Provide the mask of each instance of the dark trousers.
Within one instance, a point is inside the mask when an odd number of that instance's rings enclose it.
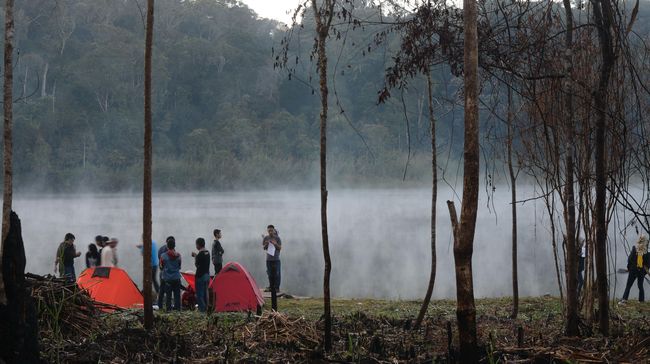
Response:
[[[281,266],[280,261],[267,261],[267,274],[269,281],[269,285],[271,290],[271,294],[272,308],[273,310],[277,311],[277,291],[279,290],[281,275]]]
[[[269,287],[274,288],[279,291],[280,286],[281,282],[281,263],[278,259],[278,261],[266,261],[267,267],[267,274],[269,281]]]
[[[152,266],[152,282],[154,289],[157,294],[159,294],[160,290],[160,286],[158,282],[158,267],[156,266]]]
[[[166,280],[164,281],[166,300],[166,310],[168,311],[172,310],[172,294],[174,297],[174,305],[173,309],[179,311],[181,310],[181,304],[180,289],[181,283],[179,279],[175,280]]]
[[[165,282],[161,277],[160,284],[160,289],[158,293],[158,305],[159,309],[163,309],[163,303],[165,302],[164,299],[166,291],[166,286]]]
[[[196,288],[196,298],[198,306],[200,312],[205,312],[207,308],[208,298],[207,291],[210,278],[209,272],[199,277],[197,277],[195,282]]]
[[[630,290],[635,280],[637,280],[637,284],[639,291],[639,301],[644,303],[644,291],[643,282],[645,273],[636,269],[631,269],[628,274],[628,278],[623,296],[623,300],[627,300],[629,296]]]
[[[64,276],[67,282],[68,282],[72,283],[76,281],[76,276],[75,272],[74,265],[70,265],[72,266],[65,266],[64,269]]]
[[[222,267],[222,263],[215,263],[213,264],[214,266],[214,274],[215,276],[221,271]]]

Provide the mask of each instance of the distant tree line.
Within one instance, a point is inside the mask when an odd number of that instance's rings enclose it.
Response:
[[[153,81],[153,184],[159,190],[258,188],[284,186],[316,186],[318,179],[319,104],[315,63],[301,62],[291,80],[285,72],[275,69],[271,49],[278,46],[288,29],[272,20],[258,18],[254,12],[241,3],[225,0],[158,0],[155,30],[159,37],[154,46]],[[115,191],[141,188],[143,135],[142,116],[144,5],[129,1],[65,0],[33,0],[16,3],[16,57],[14,64],[15,133],[14,138],[15,185],[18,190],[71,191],[80,189]],[[388,104],[377,106],[377,92],[385,86],[385,70],[393,57],[390,40],[371,49],[373,31],[356,30],[328,44],[333,55],[329,68],[335,80],[330,104],[329,147],[333,184],[384,184],[427,179],[430,149],[425,78],[415,83]],[[452,134],[463,113],[459,112],[441,112],[441,147],[455,151],[449,157],[455,161],[462,148],[462,139]],[[434,95],[439,98],[453,98],[458,84],[447,72],[433,72]],[[314,31],[303,31],[293,56],[308,59]],[[306,16],[304,23],[313,22],[313,16]],[[406,176],[403,171],[411,154]]]

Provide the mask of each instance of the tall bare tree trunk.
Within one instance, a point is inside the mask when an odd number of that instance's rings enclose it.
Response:
[[[312,0],[312,6],[315,13],[317,40],[317,52],[321,102],[320,125],[320,179],[322,243],[324,259],[324,315],[325,321],[324,344],[324,351],[330,352],[332,347],[331,328],[330,276],[331,270],[331,260],[329,248],[327,217],[327,199],[328,195],[327,186],[327,124],[328,102],[327,67],[326,41],[328,36],[334,8],[335,0],[325,0],[322,4],[322,8],[318,8],[316,0]]]
[[[476,318],[476,312],[474,299],[472,267],[473,243],[475,231],[478,201],[479,173],[479,126],[478,103],[478,51],[477,28],[477,5],[475,0],[464,0],[463,8],[464,18],[464,106],[465,113],[463,193],[459,228],[454,244],[454,252],[456,279],[457,303],[457,313],[460,348],[460,360],[464,363],[473,363],[478,361]]]
[[[5,33],[4,56],[4,95],[3,99],[4,113],[4,129],[3,140],[4,144],[3,155],[4,176],[3,195],[2,226],[2,241],[0,241],[0,304],[7,304],[7,300],[2,272],[3,249],[5,240],[9,232],[10,224],[10,216],[12,209],[12,163],[13,157],[12,153],[13,143],[12,139],[13,99],[13,65],[12,61],[13,57],[14,27],[13,8],[14,4],[14,0],[6,0],[5,5]]]
[[[566,201],[566,234],[567,254],[566,265],[567,309],[566,336],[575,336],[579,335],[578,296],[577,288],[578,278],[578,250],[576,244],[576,226],[573,169],[574,171],[573,153],[569,151],[566,160],[566,184],[565,189]],[[570,111],[570,115],[574,114]]]
[[[515,320],[518,315],[519,301],[518,278],[518,258],[517,225],[516,183],[516,176],[513,165],[512,156],[512,146],[514,137],[513,122],[512,88],[508,85],[507,135],[507,160],[509,175],[511,186],[511,205],[512,227],[512,274],[513,296],[513,305],[511,317]]]
[[[426,73],[427,80],[428,102],[428,108],[431,136],[432,158],[432,189],[431,222],[431,252],[432,256],[431,265],[431,269],[427,291],[418,316],[413,329],[418,329],[423,321],[425,315],[430,302],[435,282],[437,257],[436,259],[436,217],[437,195],[437,159],[435,118],[434,117],[433,106],[432,83],[430,69]]]
[[[601,335],[609,336],[609,309],[606,249],[607,237],[606,208],[605,204],[606,196],[605,153],[606,145],[605,130],[606,126],[607,90],[615,59],[612,36],[613,15],[610,0],[592,0],[594,16],[601,47],[602,61],[599,84],[594,96],[594,102],[597,109],[596,128],[596,151],[595,156],[596,200],[595,204],[596,234],[595,250],[596,258],[596,276],[598,292],[599,321]]]
[[[152,248],[152,139],[152,115],[151,96],[152,82],[151,78],[152,68],[152,53],[153,33],[154,11],[154,0],[148,0],[147,5],[145,56],[144,105],[144,166],[143,201],[143,281],[144,303],[144,323],[145,329],[150,330],[153,326],[152,287],[152,268],[151,264]]]
[[[563,0],[567,28],[565,41],[566,45],[565,62],[566,77],[565,82],[566,93],[565,106],[568,117],[566,124],[566,147],[565,172],[566,176],[565,197],[566,201],[565,208],[566,241],[567,247],[566,272],[567,302],[567,316],[565,332],[567,336],[579,336],[578,295],[577,289],[578,263],[578,250],[576,244],[576,218],[575,205],[573,144],[575,140],[574,133],[573,84],[572,78],[573,62],[572,52],[573,48],[573,15],[570,0]]]
[[[39,356],[39,337],[37,308],[34,300],[31,296],[32,286],[25,278],[26,257],[22,235],[21,222],[16,213],[12,211],[10,219],[10,228],[4,241],[4,256],[2,269],[4,274],[7,303],[0,305],[0,363],[41,363]]]

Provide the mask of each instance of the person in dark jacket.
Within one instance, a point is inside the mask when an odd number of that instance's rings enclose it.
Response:
[[[643,283],[645,274],[650,270],[650,253],[648,253],[648,240],[646,236],[642,235],[641,236],[635,247],[633,247],[628,259],[627,270],[628,268],[628,277],[623,297],[619,304],[624,304],[628,299],[631,287],[636,279],[639,292],[639,301],[644,303],[644,290]]]
[[[223,258],[224,250],[220,242],[221,237],[222,239],[222,234],[220,229],[214,229],[213,233],[214,239],[212,246],[212,261],[214,268],[214,274],[215,276],[221,271],[223,262]]]
[[[74,259],[81,256],[81,252],[77,252],[74,244],[75,236],[70,233],[66,233],[64,243],[63,241],[62,261],[64,268],[64,276],[68,282],[76,282],[76,276],[74,266]]]
[[[88,252],[86,253],[85,258],[86,267],[89,268],[95,267],[100,265],[100,255],[98,251],[97,246],[94,244],[89,244],[88,248]]]
[[[196,271],[195,275],[196,297],[199,311],[205,312],[207,308],[208,298],[207,291],[210,278],[210,274],[209,270],[210,266],[210,253],[205,248],[205,239],[199,237],[196,241],[196,248],[199,253],[191,253],[195,260]]]
[[[101,255],[102,249],[104,246],[103,236],[101,235],[97,235],[95,238],[95,244],[98,248],[98,253],[100,257],[100,260],[99,260],[97,265],[100,266],[101,264]]]
[[[55,259],[54,271],[60,278],[64,278],[65,276],[64,254],[67,243],[70,233],[68,233],[65,237],[63,242],[60,242],[57,249]]]
[[[162,276],[166,291],[166,308],[168,312],[172,309],[171,304],[172,294],[174,297],[174,304],[173,309],[180,311],[181,309],[181,299],[180,295],[181,281],[181,276],[180,272],[181,266],[181,257],[179,253],[175,251],[176,242],[173,236],[167,237],[167,246],[168,250],[163,254],[161,255],[160,262],[162,269]]]

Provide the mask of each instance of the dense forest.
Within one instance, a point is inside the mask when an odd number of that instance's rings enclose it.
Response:
[[[291,39],[291,73],[273,66],[277,51],[289,30],[285,24],[259,17],[243,3],[231,0],[159,0],[155,33],[153,65],[154,187],[158,190],[222,190],[247,188],[314,187],[318,179],[318,120],[319,108],[315,59],[309,56],[313,45],[313,15],[307,13]],[[16,3],[15,118],[15,177],[17,190],[58,191],[96,190],[117,191],[140,189],[142,169],[142,83],[144,31],[143,5],[136,1],[82,0],[31,0]],[[388,102],[378,103],[379,93],[386,85],[387,71],[399,57],[399,36],[390,25],[390,14],[379,15],[376,8],[357,5],[355,12],[365,26],[340,25],[337,31],[342,35],[328,42],[331,80],[329,141],[330,177],[334,186],[426,185],[428,179],[429,131],[426,101],[426,83],[420,75],[402,89],[394,89]],[[462,153],[460,78],[454,77],[446,64],[432,68],[441,170],[456,176]],[[483,154],[504,143],[498,138],[505,126],[493,116],[495,91],[484,85],[481,104]],[[646,34],[646,10],[642,6],[636,32]],[[488,160],[499,161],[504,156],[494,155]]]
[[[313,35],[308,29],[309,15],[304,19],[304,30],[292,40],[296,67],[293,75],[274,67],[274,52],[287,34],[287,26],[272,20],[262,19],[242,3],[225,0],[180,1],[160,0],[157,4],[153,69],[154,187],[160,190],[213,190],[266,187],[313,187],[317,180],[318,138],[318,94],[314,80],[315,65],[310,60]],[[114,191],[137,189],[141,185],[142,163],[142,102],[144,25],[142,5],[135,1],[91,0],[35,0],[16,3],[15,118],[15,177],[17,190],[64,191],[89,190]],[[377,45],[373,40],[378,28],[346,30],[343,37],[329,43],[329,52],[336,61],[329,64],[334,76],[330,128],[331,175],[335,186],[349,184],[382,185],[400,183],[414,184],[427,177],[428,133],[425,86],[416,82],[384,104],[378,104],[377,92],[385,86],[385,72],[396,52],[390,39]],[[453,107],[457,83],[442,67],[435,74],[436,95],[445,103],[440,114],[442,147],[451,151],[450,144],[462,146],[462,139],[454,140],[453,129],[462,111]],[[457,150],[448,157],[448,164],[458,159]],[[366,9],[368,20],[378,12]]]
[[[227,0],[159,0],[155,29],[153,82],[154,86],[154,187],[159,190],[219,190],[243,188],[312,187],[317,183],[318,135],[318,95],[314,61],[310,56],[313,44],[313,16],[307,13],[299,30],[291,39],[292,76],[285,69],[274,68],[274,58],[289,29],[277,21],[260,18],[242,2]],[[142,5],[135,1],[81,0],[35,0],[16,3],[15,118],[15,177],[17,190],[56,191],[98,190],[121,191],[140,188],[142,169],[142,82],[144,26]],[[421,185],[428,181],[429,127],[426,118],[426,84],[419,75],[406,88],[394,90],[389,102],[378,104],[378,93],[385,87],[387,71],[399,56],[399,37],[390,26],[390,15],[383,15],[381,21],[376,9],[359,6],[354,10],[364,22],[364,27],[339,26],[340,35],[328,43],[332,87],[329,136],[330,177],[334,186],[363,185]],[[438,134],[438,151],[443,159],[440,169],[455,176],[462,151],[460,79],[452,75],[448,65],[439,65],[432,72]],[[493,99],[489,85],[483,85],[481,106],[484,154],[504,142],[498,135],[506,127],[491,115]],[[646,9],[641,7],[635,32],[646,35]],[[487,160],[498,161],[502,156],[495,155]],[[381,42],[375,40],[386,29]]]

